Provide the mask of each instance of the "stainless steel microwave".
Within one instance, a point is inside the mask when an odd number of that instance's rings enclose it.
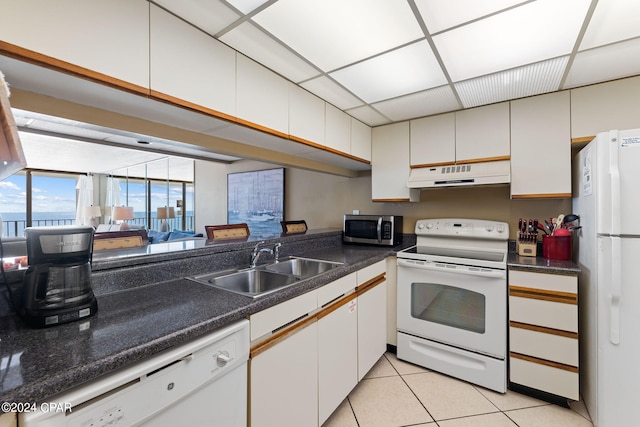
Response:
[[[343,224],[343,242],[347,243],[366,244],[386,246],[394,246],[402,243],[402,229],[403,217],[392,215],[359,215],[345,214]]]

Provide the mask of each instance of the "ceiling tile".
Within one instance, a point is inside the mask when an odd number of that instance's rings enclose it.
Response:
[[[329,75],[335,79],[366,102],[370,103],[411,93],[446,84],[447,80],[427,41],[424,40],[339,70]]]
[[[640,1],[634,0],[603,0],[599,1],[580,45],[580,50],[587,49],[640,36]]]
[[[361,121],[369,126],[377,126],[386,124],[391,123],[390,119],[384,116],[374,109],[369,106],[363,106],[352,109],[346,111],[348,114]]]
[[[461,108],[451,88],[447,85],[417,93],[377,103],[372,106],[387,117],[394,121],[400,121],[457,110]]]
[[[351,93],[329,78],[325,76],[322,76],[302,83],[299,85],[330,103],[331,104],[343,110],[363,105],[363,101],[359,99]]]
[[[415,3],[430,33],[434,34],[447,29],[479,18],[496,12],[523,2],[522,0],[485,0],[481,1],[473,0],[416,0]]]
[[[319,75],[319,71],[269,36],[256,27],[251,23],[246,22],[233,29],[222,36],[220,40],[247,56],[296,83]]]
[[[226,0],[233,6],[245,14],[247,14],[254,10],[266,2],[268,0]]]
[[[614,44],[578,53],[574,59],[570,71],[564,84],[563,89],[570,88],[636,75],[640,69],[640,37],[629,41]]]
[[[460,81],[557,57],[571,53],[589,6],[590,0],[540,0],[435,36],[433,40],[453,81]]]
[[[239,15],[220,1],[200,0],[191,0],[187,1],[181,0],[154,0],[154,3],[159,5],[211,35],[214,35],[234,22],[239,18]]]
[[[305,57],[324,71],[330,71],[418,39],[424,36],[406,0],[305,0],[279,0],[254,16],[254,20],[265,29]]]
[[[465,108],[469,108],[492,103],[550,92],[558,90],[565,69],[568,61],[568,56],[538,63],[457,83],[454,86]]]

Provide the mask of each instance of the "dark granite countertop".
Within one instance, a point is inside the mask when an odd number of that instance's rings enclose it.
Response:
[[[529,257],[521,256],[514,252],[510,252],[508,255],[507,264],[508,268],[511,269],[524,270],[534,272],[552,274],[564,274],[573,275],[581,273],[578,265],[572,261],[549,260],[542,257]]]
[[[324,285],[343,276],[381,260],[412,243],[410,239],[400,248],[336,245],[322,247],[306,242],[303,236],[299,236],[299,245],[307,245],[305,251],[297,251],[298,255],[340,262],[344,265],[315,278],[255,299],[216,289],[185,278],[191,275],[179,272],[183,277],[173,277],[154,283],[120,285],[117,273],[120,267],[128,266],[127,282],[136,282],[139,277],[148,277],[136,264],[134,256],[104,260],[97,274],[98,289],[96,293],[99,309],[97,314],[85,320],[45,329],[30,329],[9,309],[0,310],[0,350],[2,363],[0,367],[0,402],[37,402],[177,345],[184,343],[232,322]],[[244,243],[237,248],[233,245],[212,249],[224,261],[245,259],[248,245]],[[159,254],[154,258],[155,262],[178,258],[181,265],[188,264],[188,259],[194,258],[194,251],[186,251],[190,256],[185,256],[185,252]],[[295,246],[295,240],[287,240],[287,245]],[[144,263],[151,262],[149,258],[144,258]]]

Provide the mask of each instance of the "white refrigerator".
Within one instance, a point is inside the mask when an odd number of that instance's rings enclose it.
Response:
[[[595,427],[613,427],[637,425],[640,421],[640,129],[602,132],[577,154],[573,166],[573,213],[579,215],[581,228],[574,235],[574,257],[581,269],[579,287],[580,390]]]

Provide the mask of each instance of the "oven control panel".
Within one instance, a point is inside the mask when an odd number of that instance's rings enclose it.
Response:
[[[431,219],[419,220],[416,222],[415,233],[419,236],[439,236],[443,237],[452,236],[481,239],[502,240],[507,240],[509,235],[509,228],[508,223],[488,220],[447,218],[445,219]]]

